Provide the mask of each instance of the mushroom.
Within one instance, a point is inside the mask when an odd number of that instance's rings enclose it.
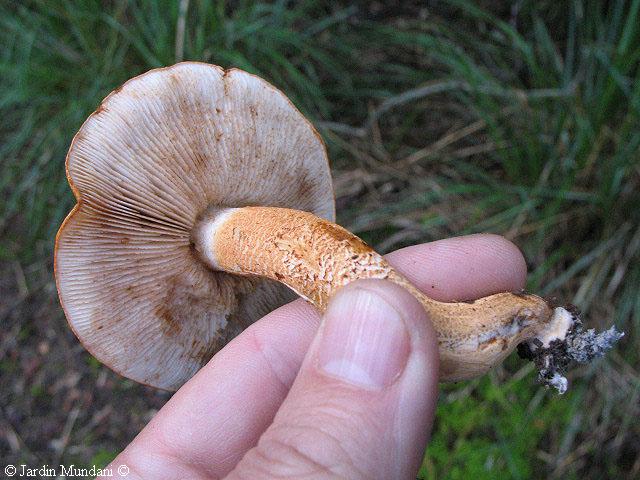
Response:
[[[132,79],[109,95],[74,136],[67,158],[67,176],[77,202],[57,233],[55,252],[55,274],[60,300],[71,328],[89,352],[118,373],[139,382],[169,390],[177,389],[220,349],[252,322],[293,298],[291,290],[323,311],[336,289],[358,278],[386,278],[406,288],[422,303],[437,330],[441,363],[441,381],[453,381],[479,376],[506,357],[522,341],[528,346],[524,354],[538,360],[571,336],[579,323],[576,313],[561,307],[554,308],[537,295],[504,292],[470,302],[442,303],[425,296],[360,239],[334,223],[334,201],[326,150],[316,130],[281,92],[255,75],[202,63],[188,62],[153,70]]]

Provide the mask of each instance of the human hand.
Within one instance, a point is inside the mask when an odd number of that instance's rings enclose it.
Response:
[[[420,304],[400,286],[381,280],[361,280],[344,287],[331,301],[324,317],[301,299],[284,306],[257,321],[223,349],[171,398],[139,435],[109,466],[117,477],[119,464],[129,467],[128,479],[351,478],[415,478],[432,424],[437,394],[438,350],[434,332]],[[525,285],[526,266],[519,250],[504,238],[492,235],[473,235],[404,248],[386,256],[390,264],[433,299],[448,301],[478,298],[502,291],[519,290]]]

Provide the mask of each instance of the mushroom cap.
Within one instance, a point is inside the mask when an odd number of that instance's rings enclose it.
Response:
[[[75,135],[67,157],[67,177],[78,202],[57,233],[55,253],[55,274],[60,300],[72,330],[90,353],[115,371],[133,380],[168,390],[177,389],[231,339],[249,324],[294,297],[287,288],[273,281],[210,270],[198,257],[190,237],[199,217],[214,207],[275,206],[306,210],[326,219],[334,220],[334,199],[325,146],[315,129],[280,91],[258,77],[236,69],[227,70],[203,63],[187,62],[153,70],[130,80],[109,95]]]

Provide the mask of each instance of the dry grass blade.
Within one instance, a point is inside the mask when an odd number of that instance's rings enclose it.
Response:
[[[184,57],[184,45],[185,37],[186,19],[188,11],[189,5],[189,0],[180,0],[179,7],[178,18],[176,24],[175,47],[175,62],[181,62]]]

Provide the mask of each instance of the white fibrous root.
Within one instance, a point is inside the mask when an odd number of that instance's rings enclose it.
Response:
[[[538,378],[542,384],[555,388],[561,395],[568,390],[568,381],[564,374],[573,362],[582,363],[588,363],[597,358],[601,357],[616,344],[625,334],[614,327],[598,334],[594,329],[584,330],[579,315],[579,311],[571,305],[566,308],[562,307],[555,308],[553,316],[548,327],[535,337],[518,346],[519,355],[534,362],[539,371]]]

